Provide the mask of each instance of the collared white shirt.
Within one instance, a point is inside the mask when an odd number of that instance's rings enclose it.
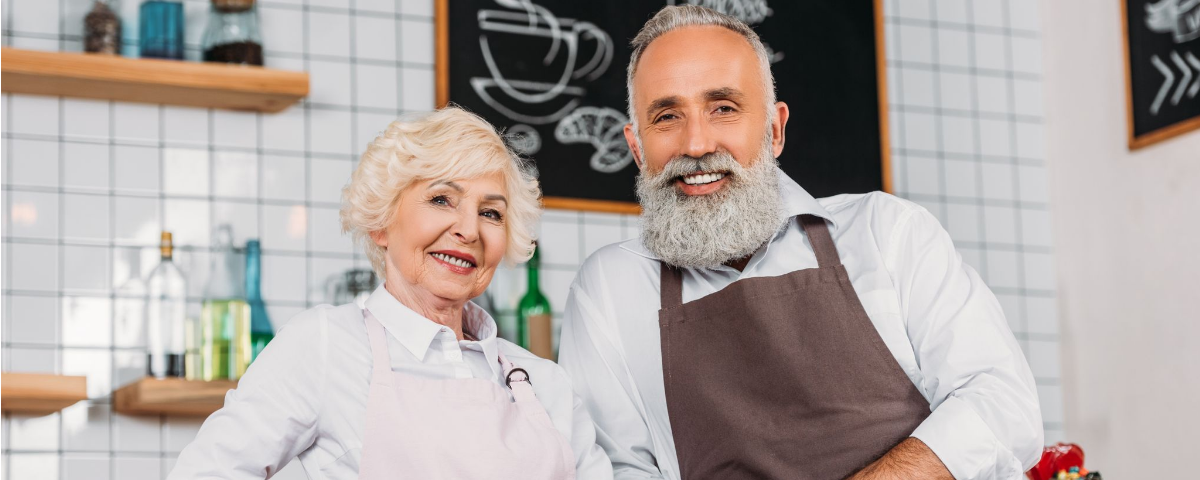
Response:
[[[1041,417],[1033,376],[994,296],[973,269],[963,263],[946,232],[929,212],[913,203],[882,193],[843,195],[816,200],[780,170],[781,194],[789,220],[786,227],[754,254],[742,273],[730,267],[683,270],[683,300],[687,302],[709,295],[742,278],[777,276],[818,266],[815,255],[795,216],[812,213],[831,222],[830,232],[854,288],[872,323],[905,373],[931,405],[932,414],[911,434],[929,445],[957,479],[1023,479],[1024,470],[1039,460],[1043,441]],[[660,262],[636,239],[604,247],[587,259],[570,289],[560,347],[560,361],[597,423],[597,439],[609,454],[617,478],[681,478],[664,394],[658,313],[660,306]],[[762,358],[763,368],[770,368],[773,358]],[[721,361],[722,352],[712,352],[713,361]]]
[[[298,457],[310,480],[357,480],[372,366],[372,357],[362,312],[356,304],[337,306],[320,306],[300,313],[281,329],[240,380],[237,388],[226,395],[224,407],[207,418],[194,441],[182,451],[169,479],[264,479]],[[459,341],[450,329],[425,318],[403,305],[381,286],[364,303],[385,328],[392,370],[433,379],[488,378],[504,386],[503,370],[497,360],[499,350],[516,365],[528,371],[538,400],[543,404],[556,428],[566,437],[576,457],[577,476],[581,479],[611,479],[611,466],[603,450],[596,444],[593,420],[573,391],[567,376],[559,366],[498,337],[495,321],[484,311],[469,302],[465,307],[463,328],[479,341]],[[455,461],[471,461],[472,452],[460,452],[451,444],[446,449],[455,453]],[[404,472],[396,472],[397,477],[405,478]]]

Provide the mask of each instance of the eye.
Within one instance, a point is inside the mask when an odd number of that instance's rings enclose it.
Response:
[[[732,106],[727,105],[723,105],[718,107],[717,108],[717,112],[720,113],[732,113],[736,111],[736,109]]]
[[[499,222],[503,220],[503,215],[499,212],[495,210],[489,209],[482,212],[481,211],[481,215],[485,217],[493,220]]]
[[[435,205],[444,206],[450,206],[450,202],[449,198],[445,195],[436,195],[430,199],[430,203]]]
[[[664,114],[660,116],[655,119],[654,123],[659,123],[664,121],[673,120],[677,118],[674,114],[671,114],[667,113],[669,114]]]

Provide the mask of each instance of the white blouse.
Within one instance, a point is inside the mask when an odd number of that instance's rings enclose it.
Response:
[[[356,304],[336,306],[322,305],[301,313],[292,319],[267,346],[232,391],[226,395],[224,407],[207,418],[194,441],[182,451],[169,479],[219,478],[226,479],[266,479],[297,457],[311,480],[357,480],[372,364],[372,358],[362,312]],[[469,302],[464,310],[464,330],[479,341],[459,341],[450,329],[425,318],[403,305],[381,286],[364,303],[386,329],[393,371],[429,378],[488,378],[503,386],[503,372],[497,360],[498,349],[515,364],[528,371],[537,396],[559,431],[567,438],[576,457],[577,476],[581,479],[611,479],[610,460],[596,443],[594,423],[579,398],[573,394],[571,383],[562,368],[496,336],[496,323],[485,311]],[[455,452],[455,456],[470,456],[469,452]]]

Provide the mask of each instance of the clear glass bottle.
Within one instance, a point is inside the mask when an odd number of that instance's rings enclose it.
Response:
[[[202,45],[204,61],[237,64],[255,65],[259,66],[263,65],[263,53],[257,8],[254,0],[211,0],[212,7],[207,27],[203,36]]]
[[[244,285],[238,275],[242,268],[232,245],[232,231],[230,225],[220,225],[215,233],[214,244],[216,250],[213,254],[208,281],[205,288],[198,335],[201,348],[200,380],[239,379],[250,360],[252,352],[250,338],[250,309],[245,298]]]
[[[547,298],[540,289],[539,278],[540,258],[539,249],[535,246],[534,253],[526,265],[528,282],[526,294],[519,300],[517,312],[518,342],[522,347],[543,358],[554,359],[552,332],[552,312],[550,304]]]
[[[253,239],[246,243],[246,297],[250,310],[251,323],[250,327],[251,357],[251,363],[273,337],[273,329],[261,293],[261,249],[259,240]]]
[[[148,335],[148,375],[158,378],[185,377],[186,280],[183,274],[173,261],[173,250],[172,233],[164,231],[161,235],[160,251],[161,261],[151,273],[146,282],[146,304]]]
[[[116,0],[96,0],[91,11],[84,17],[84,52],[113,55],[120,55],[122,46],[121,20],[115,12],[120,11]]]
[[[153,58],[183,60],[184,56],[184,8],[182,2],[178,1],[148,0],[141,4],[139,11],[139,30],[140,56],[144,58]]]

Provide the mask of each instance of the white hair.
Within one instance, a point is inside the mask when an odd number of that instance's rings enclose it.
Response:
[[[374,139],[362,156],[349,184],[343,188],[340,215],[343,232],[352,233],[356,242],[361,244],[375,271],[382,278],[386,278],[384,266],[385,249],[375,244],[370,237],[371,232],[385,230],[391,223],[399,197],[405,188],[419,181],[445,179],[469,179],[496,174],[501,174],[507,193],[507,208],[505,219],[507,247],[504,259],[509,262],[524,262],[531,256],[541,210],[540,189],[532,167],[509,149],[493,126],[480,117],[455,106],[451,106],[430,113],[416,119],[392,122],[382,134]]]
[[[764,45],[755,31],[741,20],[705,7],[694,5],[665,6],[649,19],[631,42],[632,54],[627,69],[628,114],[636,133],[638,122],[634,106],[634,76],[641,56],[652,41],[669,32],[683,27],[694,26],[716,26],[728,29],[744,37],[756,53],[759,62],[769,121],[773,120],[776,100],[775,84],[770,68],[770,58]]]

